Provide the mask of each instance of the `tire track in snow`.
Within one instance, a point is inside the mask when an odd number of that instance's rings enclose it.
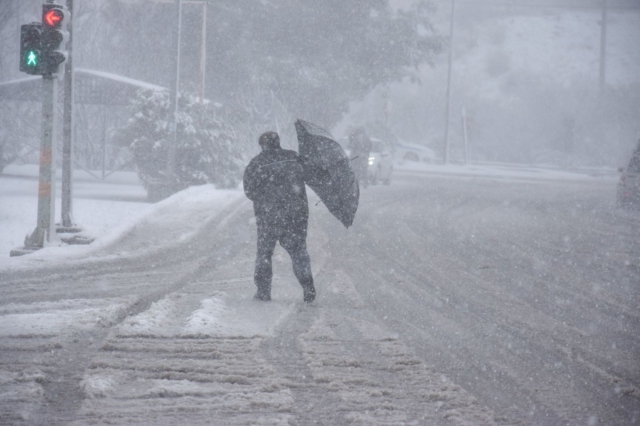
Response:
[[[413,355],[412,351],[378,323],[345,273],[336,270],[315,275],[322,291],[314,305],[301,307],[292,314],[274,337],[265,342],[265,352],[278,371],[291,381],[291,390],[295,405],[295,425],[333,424],[376,425],[445,424],[468,425],[494,424],[491,412],[477,404],[473,397],[441,375],[427,367]]]
[[[292,407],[292,424],[303,426],[312,425],[336,425],[347,424],[344,414],[337,409],[339,401],[332,393],[327,391],[315,378],[300,347],[299,337],[301,332],[308,329],[312,325],[318,310],[317,306],[303,306],[286,319],[285,325],[280,329],[275,337],[265,341],[262,350],[265,357],[285,381],[290,390],[293,402]]]
[[[637,352],[636,337],[629,334],[635,316],[616,313],[615,305],[621,302],[632,307],[636,291],[625,291],[633,278],[633,271],[620,268],[613,274],[579,261],[574,268],[584,276],[591,274],[594,281],[609,280],[619,284],[621,288],[604,289],[602,296],[568,276],[560,276],[556,283],[537,276],[532,260],[544,256],[548,243],[532,245],[518,254],[508,251],[509,243],[514,237],[521,246],[527,247],[527,237],[536,240],[563,236],[551,226],[534,226],[503,232],[501,222],[478,221],[486,210],[510,208],[503,200],[517,200],[521,209],[531,205],[540,219],[586,241],[601,241],[603,235],[619,246],[634,246],[621,229],[628,229],[632,224],[598,219],[593,221],[572,219],[576,194],[566,195],[567,188],[536,187],[532,194],[522,190],[523,186],[512,184],[497,189],[471,182],[458,189],[451,183],[438,184],[435,193],[413,194],[415,200],[426,198],[412,208],[391,211],[372,202],[374,211],[354,239],[332,247],[336,263],[342,261],[368,302],[377,305],[381,315],[389,314],[389,323],[412,347],[488,405],[496,406],[501,415],[548,424],[583,424],[599,417],[615,424],[631,421],[638,413],[631,389],[637,376],[633,354]],[[577,214],[590,220],[601,211],[604,189],[590,189],[576,196],[592,199]],[[480,270],[475,267],[482,258],[499,259],[513,256],[515,261]],[[551,293],[539,301],[528,297],[545,289]],[[345,261],[359,252],[363,255],[350,265]],[[460,196],[474,199],[474,203],[459,204]],[[395,233],[384,232],[394,217]],[[590,295],[595,302],[591,310],[584,306]],[[574,251],[554,254],[561,259],[573,255]],[[574,304],[556,305],[556,300],[569,299]],[[565,280],[575,283],[576,298]],[[627,295],[611,305],[602,302],[615,300],[620,295]],[[581,228],[581,222],[590,223],[596,228]],[[611,348],[609,338],[617,340],[619,344]],[[469,224],[477,223],[478,227],[469,231]],[[399,248],[393,245],[396,240],[405,245]],[[448,214],[450,209],[458,210],[455,215]],[[526,287],[515,285],[520,280]],[[514,263],[523,268],[511,268]]]
[[[40,300],[63,301],[69,297],[105,295],[129,295],[136,290],[140,292],[134,302],[104,322],[83,330],[73,326],[68,329],[52,331],[49,336],[25,335],[20,337],[42,341],[34,345],[22,345],[23,349],[12,351],[0,351],[0,379],[17,388],[16,392],[32,389],[28,404],[24,406],[10,402],[11,398],[0,400],[0,422],[7,418],[16,420],[15,424],[50,425],[65,423],[72,420],[84,397],[80,387],[82,373],[108,334],[110,328],[127,317],[145,311],[154,302],[206,274],[218,264],[233,256],[241,247],[227,229],[215,228],[215,221],[211,220],[207,229],[192,240],[199,250],[176,248],[161,249],[144,256],[126,259],[110,259],[80,263],[76,266],[54,267],[36,271],[18,272],[5,275],[0,285],[5,289],[17,284],[16,300],[27,300],[33,298]],[[221,213],[224,220],[229,221],[235,219],[247,203],[236,203]],[[34,369],[31,362],[15,362],[19,359],[39,360],[43,367]],[[54,347],[49,353],[33,353],[47,345]],[[2,338],[0,344],[18,346],[9,338]],[[206,247],[211,247],[211,252],[200,252]]]
[[[178,424],[188,419],[189,424],[223,424],[235,425],[262,424],[287,425],[294,407],[289,384],[262,355],[262,342],[293,308],[301,295],[300,285],[275,286],[273,302],[266,304],[252,300],[255,289],[252,276],[240,277],[238,271],[253,272],[253,246],[246,244],[250,230],[242,220],[248,221],[248,214],[240,217],[229,226],[228,232],[234,236],[238,247],[230,252],[225,241],[216,241],[228,255],[222,258],[215,252],[209,256],[219,264],[215,267],[207,263],[202,275],[151,304],[148,309],[128,318],[110,331],[99,351],[95,353],[82,382],[85,399],[73,424]],[[283,280],[291,284],[292,273]],[[280,252],[275,263],[283,263]],[[281,281],[277,274],[273,279]]]
[[[99,352],[95,354],[82,383],[86,398],[74,424],[179,424],[187,419],[190,425],[206,424],[245,425],[252,424],[289,425],[293,403],[288,384],[263,357],[261,346],[264,339],[294,305],[278,302],[264,304],[253,300],[253,277],[238,278],[238,263],[245,263],[241,269],[252,267],[242,252],[224,266],[211,270],[200,279],[168,295],[137,316],[130,317],[112,330]]]

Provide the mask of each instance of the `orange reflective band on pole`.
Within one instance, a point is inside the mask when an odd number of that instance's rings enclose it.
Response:
[[[51,149],[43,149],[45,148],[41,149],[40,158],[40,164],[43,165],[48,165],[52,163],[52,153]]]
[[[40,181],[39,184],[39,197],[46,197],[50,198],[51,196],[51,182],[46,182]]]

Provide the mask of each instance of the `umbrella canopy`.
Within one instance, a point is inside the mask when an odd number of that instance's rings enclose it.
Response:
[[[298,119],[295,124],[299,145],[299,153],[303,160],[303,165],[305,172],[305,181],[320,198],[332,214],[348,228],[353,223],[359,200],[359,187],[349,159],[342,148],[327,131],[311,123]]]

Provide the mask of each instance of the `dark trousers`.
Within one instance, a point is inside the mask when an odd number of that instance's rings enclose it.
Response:
[[[255,266],[254,280],[259,292],[265,292],[270,294],[272,278],[272,257],[277,241],[287,251],[292,260],[294,273],[303,288],[307,288],[313,286],[313,281],[310,263],[310,258],[307,251],[306,242],[306,223],[302,226],[293,226],[283,229],[262,225],[258,222],[257,256]]]

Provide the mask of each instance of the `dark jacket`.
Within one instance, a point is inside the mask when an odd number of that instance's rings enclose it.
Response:
[[[303,226],[306,230],[308,219],[308,205],[306,193],[303,168],[298,154],[294,151],[284,149],[278,147],[269,147],[253,158],[245,170],[243,179],[245,195],[253,202],[258,226],[266,226],[275,231],[280,231],[295,226]]]

